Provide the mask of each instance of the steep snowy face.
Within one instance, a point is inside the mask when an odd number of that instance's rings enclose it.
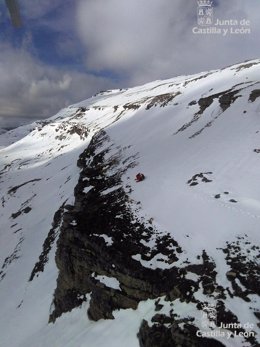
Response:
[[[259,342],[259,262],[260,192],[259,178],[260,166],[260,60],[254,60],[219,70],[154,82],[135,88],[102,92],[92,98],[64,109],[52,118],[15,129],[0,136],[0,221],[0,295],[2,314],[0,318],[0,346],[16,347],[43,346],[135,346],[156,347],[159,340],[162,346],[257,346]],[[142,182],[135,182],[135,175],[140,172],[146,177]]]

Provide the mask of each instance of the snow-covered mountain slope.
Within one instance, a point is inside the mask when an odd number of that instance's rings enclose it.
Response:
[[[90,99],[64,109],[52,118],[13,130],[0,136],[0,197],[1,201],[0,220],[0,295],[1,305],[0,328],[0,347],[80,346],[84,347],[119,346],[133,347],[182,346],[221,346],[234,347],[259,346],[259,257],[260,195],[259,175],[260,169],[260,59],[219,70],[154,82],[136,88],[103,92]],[[134,176],[139,172],[145,173],[145,180],[137,183]]]

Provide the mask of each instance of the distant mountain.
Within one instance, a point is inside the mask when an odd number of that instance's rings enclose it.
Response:
[[[222,69],[150,83],[135,88],[102,92],[92,98],[64,109],[50,119],[23,126],[0,135],[0,197],[1,201],[0,220],[0,293],[1,307],[0,326],[1,346],[6,347],[79,347],[118,347],[219,346],[234,347],[259,346],[260,309],[259,292],[260,285],[259,266],[260,190],[259,178],[260,168],[260,60],[253,60]],[[139,172],[146,178],[137,183],[135,179]]]

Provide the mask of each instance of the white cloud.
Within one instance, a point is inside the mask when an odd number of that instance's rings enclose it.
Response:
[[[255,18],[260,9],[260,2],[256,0],[243,1],[239,0],[219,1],[215,9],[215,15],[224,18],[248,18],[251,22],[252,33],[248,35],[231,35],[227,37],[210,35],[194,35],[191,28],[196,25],[197,1],[171,0],[133,0],[129,1],[115,0],[79,0],[77,16],[78,31],[81,39],[86,48],[86,65],[90,68],[97,70],[109,70],[125,77],[125,82],[131,85],[154,79],[171,77],[175,75],[191,73],[219,67],[248,59],[257,57],[259,53],[258,36],[259,38],[260,24]]]
[[[52,115],[59,109],[68,104],[85,99],[101,89],[112,88],[116,85],[109,76],[117,75],[120,81],[120,87],[126,87],[157,79],[168,78],[182,74],[188,74],[220,67],[259,56],[259,48],[260,24],[259,20],[260,0],[215,0],[214,16],[225,19],[246,18],[250,20],[252,33],[248,35],[230,35],[225,37],[213,35],[194,35],[191,28],[196,25],[197,2],[189,0],[95,0],[47,0],[41,1],[25,0],[20,3],[23,19],[29,23],[27,33],[24,37],[20,49],[16,49],[7,44],[0,43],[0,105],[0,124],[13,121],[19,117],[20,120],[46,117]],[[85,53],[85,62],[87,71],[106,72],[107,78],[97,77],[91,74],[73,71],[73,66],[68,70],[48,65],[28,53],[29,49],[35,56],[40,53],[33,46],[33,30],[37,29],[37,24],[43,30],[63,33],[62,40],[56,42],[60,56],[80,66],[81,60],[81,48]],[[76,39],[78,34],[82,47]]]
[[[44,64],[40,62],[23,49],[15,49],[7,44],[0,44],[0,74],[1,78],[0,89],[0,117],[2,117],[1,125],[4,119],[6,124],[13,121],[17,117],[29,119],[42,118],[52,115],[66,105],[85,99],[101,89],[111,87],[111,81],[83,73],[55,68]]]

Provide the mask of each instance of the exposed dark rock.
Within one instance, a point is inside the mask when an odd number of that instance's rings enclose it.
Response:
[[[163,325],[154,325],[150,328],[147,322],[148,321],[143,320],[139,331],[137,336],[138,336],[140,347],[173,347],[177,346],[173,343],[171,332],[171,330]]]
[[[232,279],[236,278],[237,275],[236,272],[230,271],[229,270],[226,274],[227,278]]]
[[[96,287],[91,296],[90,306],[88,311],[88,315],[90,319],[96,321],[100,319],[114,319],[113,312],[116,309],[124,308],[128,308],[137,309],[138,301],[133,298],[127,297],[125,294],[121,294],[120,291],[109,288],[100,288]]]
[[[16,212],[11,215],[11,218],[15,219],[22,214],[26,213],[25,214],[29,213],[32,209],[32,208],[28,206],[23,209],[20,209],[20,210]]]
[[[256,312],[254,312],[254,315],[258,318],[256,319],[260,320],[260,311]]]
[[[260,270],[258,265],[260,254],[258,246],[247,244],[245,240],[239,239],[237,242],[227,243],[227,247],[223,251],[226,255],[226,260],[231,269],[227,275],[227,277],[233,284],[233,288],[235,295],[245,298],[249,294],[255,294],[260,295]],[[235,282],[234,283],[235,279],[238,279],[242,285],[247,289],[243,291]],[[247,249],[248,252],[245,255],[243,249]],[[237,277],[229,275],[235,273]],[[250,257],[251,253],[256,255]]]
[[[197,112],[197,116],[201,114],[213,103],[214,99],[218,99],[223,112],[241,95],[237,95],[240,90],[234,90],[230,89],[223,92],[218,93],[210,95],[210,96],[199,99],[198,103],[201,109]]]
[[[260,89],[255,89],[257,90],[253,90],[250,95],[249,97],[249,101],[254,102],[259,96],[260,98]]]
[[[211,95],[211,96],[199,99],[198,103],[200,107],[200,110],[196,113],[197,115],[201,114],[213,103],[214,99],[214,98],[218,97],[215,95]]]
[[[191,181],[190,186],[195,186],[199,184],[198,182],[192,182]]]
[[[206,176],[207,175],[212,175],[212,172],[205,172],[203,173],[195,174],[191,179],[187,181],[187,184],[191,185],[189,186],[194,186],[198,184],[200,183],[198,182],[209,183],[213,181]]]
[[[140,329],[138,333],[139,342],[141,347],[224,347],[224,345],[215,339],[198,337],[196,335],[197,328],[193,324],[189,323],[185,323],[183,328],[180,328],[177,322],[175,322],[173,318],[167,317],[162,317],[162,319],[169,323],[169,321],[173,323],[169,326],[165,326],[163,322],[158,321],[150,327],[147,321],[143,320]]]
[[[59,272],[53,303],[54,309],[49,318],[51,323],[63,313],[69,311],[90,297],[88,315],[91,320],[114,319],[113,310],[128,308],[137,308],[138,303],[143,300],[164,297],[169,306],[177,299],[185,303],[193,302],[202,311],[201,303],[194,294],[201,289],[204,294],[217,302],[218,322],[237,322],[236,316],[225,308],[224,304],[220,299],[224,300],[228,294],[247,300],[248,294],[257,291],[250,282],[247,291],[243,291],[230,275],[230,288],[224,289],[217,281],[216,265],[205,251],[198,257],[198,264],[192,264],[187,260],[180,269],[175,264],[183,252],[180,246],[168,233],[160,234],[153,225],[153,219],[146,221],[135,214],[139,205],[131,200],[122,185],[121,177],[128,169],[136,165],[136,157],[127,157],[127,149],[115,147],[105,132],[100,130],[93,138],[89,146],[79,157],[78,165],[81,170],[78,182],[74,190],[75,200],[74,205],[66,205],[60,229],[60,235],[57,245],[56,262]],[[157,299],[155,306],[155,315],[152,319],[151,328],[144,320],[138,334],[140,345],[145,347],[170,346],[224,346],[215,340],[196,337],[197,327],[190,321],[185,322],[184,328],[179,326],[174,315],[162,313],[162,306]],[[210,176],[213,172],[204,172],[195,175],[187,182],[191,185],[211,182]],[[149,261],[161,254],[161,261],[169,266],[165,269],[149,267]],[[222,251],[225,253],[227,262],[231,267],[231,272],[239,272],[245,265],[239,265],[239,270],[230,261],[230,247]],[[117,290],[101,280],[100,276],[116,280],[118,284]],[[193,281],[186,275],[190,272],[196,274],[198,279]],[[152,249],[148,246],[151,236],[156,240]],[[132,188],[128,184],[127,191]],[[137,255],[141,262],[135,259]],[[237,278],[242,282],[238,274]]]
[[[140,104],[136,103],[128,103],[124,105],[123,104],[123,108],[126,110],[132,109],[135,110],[139,109],[141,106]]]
[[[148,111],[151,107],[155,106],[160,105],[160,107],[164,107],[177,96],[180,95],[180,92],[176,92],[178,93],[167,93],[155,96],[156,97],[153,97],[147,105],[146,108]]]
[[[188,85],[189,83],[199,81],[197,80],[203,79],[209,76],[210,74],[211,76],[211,72],[207,73],[199,77],[194,78],[186,80],[183,84],[184,87]]]
[[[53,320],[64,312],[72,309],[78,302],[73,299],[70,303],[68,293],[72,290],[79,295],[92,292],[89,311],[89,315],[92,319],[111,318],[113,310],[118,308],[135,307],[139,301],[165,294],[173,288],[179,273],[174,266],[168,270],[144,268],[140,263],[131,257],[140,253],[143,260],[148,261],[158,254],[167,255],[170,263],[178,259],[178,255],[181,249],[176,242],[169,235],[157,236],[156,248],[151,250],[140,242],[146,238],[147,242],[155,231],[136,218],[128,203],[129,198],[121,186],[121,175],[131,166],[135,165],[135,159],[131,158],[121,163],[121,150],[108,156],[113,147],[109,142],[107,135],[102,131],[94,137],[90,145],[81,155],[78,162],[81,172],[78,184],[75,188],[75,204],[64,214],[56,257],[56,262],[60,272],[55,293],[54,303],[55,309],[49,320]],[[120,282],[121,291],[99,285],[92,276],[93,273],[115,278]],[[107,245],[103,237],[98,235],[107,235],[112,241],[112,245]],[[102,151],[98,150],[105,142],[108,148]],[[117,189],[106,192],[106,190],[116,186]],[[84,194],[85,188],[89,190]],[[106,302],[101,304],[103,298]]]
[[[260,64],[257,62],[253,62],[247,63],[246,61],[245,63],[240,65],[237,67],[232,68],[232,70],[236,70],[234,71],[238,72],[244,69],[247,69],[255,65]]]
[[[23,183],[14,187],[13,187],[8,190],[8,194],[12,194],[16,193],[16,191],[20,188],[25,185],[33,182],[39,181],[41,180],[39,177],[38,179],[34,179]]]
[[[214,99],[218,99],[221,108],[223,113],[240,95],[236,95],[243,89],[237,89],[233,90],[236,86],[232,87],[234,88],[218,93],[209,95],[198,100],[198,105],[200,106],[200,110],[194,115],[191,121],[185,124],[174,133],[174,135],[178,134],[178,133],[183,131],[190,127],[191,125],[199,120],[201,116],[208,107],[213,103]],[[210,127],[213,123],[221,114],[222,113],[218,114],[210,121],[199,130],[189,137],[189,138],[193,138],[199,135],[205,128]]]
[[[164,314],[156,314],[152,317],[151,321],[156,323],[165,324],[171,324],[173,321],[173,319]]]
[[[214,262],[210,259],[205,250],[204,250],[202,254],[203,264],[203,273],[201,276],[201,280],[203,288],[203,293],[208,295],[213,294],[217,286],[216,279],[217,271],[216,273],[215,267],[216,267]]]
[[[32,209],[31,207],[27,206],[28,207],[24,208],[22,212],[26,214],[30,212]]]
[[[160,299],[159,299],[155,301],[155,312],[156,312],[160,311],[163,307],[162,303],[161,305],[160,303]]]
[[[79,139],[83,140],[87,137],[89,132],[87,128],[84,124],[77,123],[73,123],[68,121],[66,122],[60,123],[59,126],[54,130],[59,134],[54,138],[61,141],[66,139],[68,135],[71,135],[76,134],[81,138]],[[74,117],[79,118],[84,114],[84,112],[78,113],[77,111]]]
[[[30,276],[29,281],[32,281],[36,275],[37,275],[37,277],[39,272],[43,272],[45,266],[48,261],[48,256],[51,250],[53,244],[57,236],[59,230],[58,229],[61,223],[63,214],[64,212],[64,206],[66,202],[63,203],[63,204],[55,214],[54,217],[52,224],[52,227],[49,232],[47,237],[44,242],[43,247],[43,249],[39,257],[38,261],[35,265]]]
[[[79,107],[78,111],[81,112],[86,112],[87,110],[87,108],[85,107]]]
[[[229,201],[233,203],[237,203],[238,202],[234,199],[230,199]]]
[[[19,241],[15,247],[14,251],[6,258],[5,259],[3,264],[1,268],[0,275],[0,281],[5,277],[8,266],[12,264],[12,262],[20,258],[19,254],[22,242],[24,241],[24,237],[21,236],[19,240]]]
[[[219,102],[223,112],[228,108],[229,108],[232,103],[234,103],[235,100],[240,97],[240,95],[236,95],[241,91],[239,90],[231,90],[227,92],[222,94],[219,98]]]

